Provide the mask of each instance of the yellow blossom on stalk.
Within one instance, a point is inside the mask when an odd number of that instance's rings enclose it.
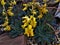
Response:
[[[49,11],[45,8],[43,8],[42,11],[43,14],[47,13]]]
[[[43,16],[43,14],[40,14],[38,17],[40,20]]]
[[[2,26],[4,26],[8,25],[8,22],[6,20],[3,25],[2,23]]]
[[[3,0],[1,0],[1,5],[5,6],[4,5],[7,3]]]
[[[6,15],[4,24],[2,24],[3,27],[7,26],[9,22],[8,21],[8,17]]]
[[[33,28],[35,28],[37,23],[36,20],[37,19],[33,16],[30,16],[30,21],[31,19],[30,24],[31,24]]]
[[[14,16],[14,13],[13,13],[9,10],[8,9],[7,14],[10,16]]]
[[[25,23],[23,23],[25,24],[21,26],[23,29],[29,24]]]
[[[46,8],[47,4],[45,3],[42,7],[42,8]]]
[[[8,24],[4,29],[4,31],[10,31],[11,29],[11,28]]]
[[[25,29],[25,33],[23,34],[25,34],[29,37],[30,36],[34,36],[34,33],[31,25],[28,25],[27,29],[26,27]]]
[[[30,21],[29,17],[27,16],[23,17],[21,17],[25,20],[21,21],[25,24],[23,25],[22,26],[23,29],[27,26]]]
[[[14,0],[13,3],[13,5],[16,5],[16,1]]]
[[[23,11],[27,10],[27,6],[22,9]]]
[[[47,4],[46,6],[46,2],[41,8],[40,6],[40,13],[43,13],[44,14],[48,12],[48,10],[46,8]]]

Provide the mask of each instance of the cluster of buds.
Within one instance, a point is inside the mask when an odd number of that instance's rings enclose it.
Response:
[[[23,34],[25,34],[29,37],[30,36],[34,36],[34,34],[33,30],[36,26],[37,22],[36,23],[36,18],[34,16],[30,16],[30,18],[27,16],[23,17],[24,20],[23,21],[24,24],[22,26],[23,29],[25,29],[25,33]]]

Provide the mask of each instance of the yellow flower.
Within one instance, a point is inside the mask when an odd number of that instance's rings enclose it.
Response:
[[[11,28],[8,24],[4,29],[4,31],[10,31],[11,29]]]
[[[27,7],[25,7],[22,9],[23,11],[27,10]]]
[[[43,16],[43,14],[40,14],[38,17],[40,20]]]
[[[46,8],[47,4],[45,3],[42,7],[42,8]]]
[[[7,14],[10,16],[14,16],[14,13],[10,12],[12,11],[7,11]]]
[[[42,11],[43,14],[47,13],[49,11],[45,8],[43,8]]]
[[[27,16],[21,18],[25,19],[23,21],[23,23],[29,23],[30,21],[29,17]]]
[[[27,16],[23,17],[24,20],[23,21],[24,25],[22,25],[22,28],[25,29],[25,33],[23,34],[25,34],[29,37],[30,35],[30,37],[34,36],[34,33],[32,28],[35,28],[36,26],[36,22],[37,24],[36,19],[34,16],[27,17],[29,16]]]
[[[25,23],[23,23],[25,24],[21,26],[23,29],[29,24]]]
[[[28,31],[30,35],[30,36],[34,36],[33,29],[32,30],[32,25],[28,25],[27,29],[28,27]]]
[[[29,24],[30,20],[28,16],[22,17],[24,20],[22,22],[25,24],[21,26],[23,29]]]
[[[16,5],[16,1],[14,0],[13,3],[13,5]]]
[[[3,1],[5,0],[1,0],[1,5],[3,5],[3,6],[7,3]]]
[[[31,19],[30,24],[33,25],[31,26],[35,28],[37,23],[36,20],[36,18],[32,16],[30,16]]]
[[[27,29],[26,27],[25,29],[25,33],[23,34],[25,34],[29,37],[30,36],[34,36],[33,30],[31,25],[28,25]]]
[[[1,25],[4,26],[8,25],[8,22],[6,22],[8,21],[4,22],[5,23]]]

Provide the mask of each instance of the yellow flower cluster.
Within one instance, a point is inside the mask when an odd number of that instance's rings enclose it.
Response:
[[[24,8],[22,9],[23,11],[27,10],[28,6],[27,4],[23,4]]]
[[[38,17],[40,20],[43,16],[43,15],[47,13],[48,11],[46,8],[47,4],[46,6],[46,2],[44,5],[39,8],[40,14]]]
[[[36,27],[37,21],[36,23],[36,18],[34,16],[30,16],[30,18],[27,16],[23,17],[24,20],[23,21],[24,25],[22,25],[22,28],[25,29],[25,33],[23,34],[25,34],[29,37],[30,36],[34,36],[33,29],[34,28]]]
[[[14,16],[14,13],[12,11],[14,5],[16,5],[16,1],[14,1],[16,0],[12,1],[8,4],[10,4],[10,7],[8,7],[7,14],[10,16]]]
[[[8,17],[6,15],[4,24],[1,25],[4,27],[4,31],[10,31],[11,29],[11,27],[7,24],[9,24],[8,19]]]
[[[14,13],[11,11],[13,7],[9,7],[8,11],[7,9],[7,14],[10,16],[14,16]]]
[[[36,15],[37,14],[37,11],[35,10],[37,8],[39,10],[40,13],[39,14],[38,17],[40,19],[42,18],[44,14],[46,14],[48,11],[46,7],[47,7],[46,1],[47,2],[47,0],[43,0],[44,3],[45,3],[44,5],[40,5],[40,3],[37,2],[35,2],[35,0],[33,0],[34,2],[30,2],[31,3],[23,4],[23,6],[26,6],[23,8],[23,11],[27,10],[27,8],[31,6],[32,8],[31,12],[33,15]],[[35,2],[35,3],[34,2]]]
[[[12,1],[8,4],[12,5],[16,5],[16,1],[14,1],[16,0]]]

